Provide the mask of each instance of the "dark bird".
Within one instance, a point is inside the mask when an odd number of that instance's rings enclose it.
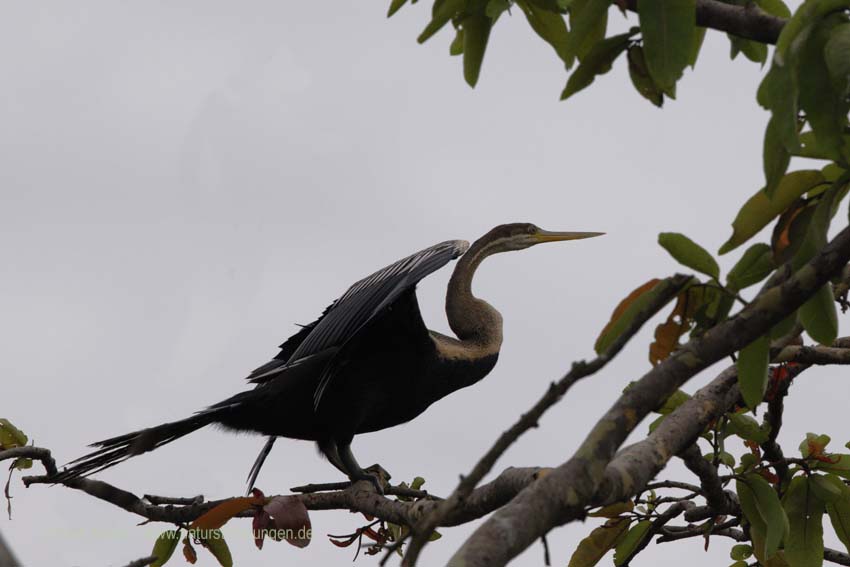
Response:
[[[248,483],[252,484],[276,437],[312,440],[332,464],[352,480],[370,480],[381,490],[379,479],[361,469],[350,448],[354,435],[385,429],[412,420],[438,400],[485,377],[496,363],[502,341],[502,316],[493,306],[472,294],[472,278],[481,261],[492,254],[528,248],[539,243],[589,238],[603,234],[595,232],[549,232],[527,223],[499,225],[471,245],[461,240],[444,241],[400,260],[355,283],[316,320],[285,341],[274,359],[253,371],[246,379],[257,385],[183,419],[93,443],[96,450],[76,460],[56,477],[57,482],[103,470],[128,458],[157,448],[214,422],[228,429],[261,433],[271,436],[252,469]],[[420,280],[460,256],[448,285],[446,303],[447,319],[455,338],[425,328],[414,289]]]

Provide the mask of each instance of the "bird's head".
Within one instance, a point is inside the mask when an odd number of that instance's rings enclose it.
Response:
[[[508,251],[521,250],[541,243],[583,239],[603,235],[603,232],[557,232],[544,230],[531,223],[512,223],[497,226],[490,231],[486,238],[489,242],[490,253],[495,253]]]

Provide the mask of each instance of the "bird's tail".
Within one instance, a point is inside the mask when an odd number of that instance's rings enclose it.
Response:
[[[69,467],[59,472],[53,479],[58,483],[89,475],[111,467],[129,458],[155,449],[180,438],[220,419],[223,414],[231,410],[235,404],[229,404],[222,402],[182,420],[167,423],[104,440],[91,444],[96,450],[68,463]]]

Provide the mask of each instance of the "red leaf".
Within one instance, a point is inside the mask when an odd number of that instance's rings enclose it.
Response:
[[[184,559],[191,564],[195,564],[197,561],[197,554],[194,548],[191,544],[188,535],[183,541],[184,545],[183,550]]]
[[[253,518],[252,528],[256,547],[262,550],[265,535],[271,522],[271,517],[264,509],[257,509]]]
[[[307,509],[299,497],[295,496],[277,496],[264,506],[264,510],[271,516],[272,521],[270,525],[273,530],[277,531],[279,535],[289,543],[298,547],[306,547],[310,543],[312,536],[311,523]]]
[[[240,497],[228,499],[216,506],[198,518],[190,525],[190,529],[199,528],[205,530],[212,530],[220,528],[230,519],[240,513],[254,506],[258,506],[263,504],[263,499],[254,497]]]

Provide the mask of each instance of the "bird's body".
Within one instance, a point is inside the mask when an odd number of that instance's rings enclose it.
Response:
[[[155,449],[210,423],[217,423],[229,429],[259,433],[271,438],[252,469],[251,484],[277,436],[314,441],[332,464],[353,479],[375,479],[363,471],[349,449],[354,435],[385,429],[412,420],[438,400],[485,377],[496,364],[502,341],[502,318],[494,308],[471,293],[472,276],[482,260],[492,253],[521,249],[540,242],[586,238],[600,233],[547,233],[528,223],[498,226],[470,246],[464,241],[446,241],[415,253],[355,283],[318,318],[283,343],[277,356],[247,376],[255,386],[180,421],[164,424],[95,443],[98,449],[74,462],[74,466],[58,474],[57,482],[107,468],[132,456]],[[456,338],[427,330],[420,313],[415,291],[418,281],[460,255],[460,259],[449,283],[446,302],[447,318]]]
[[[221,423],[232,429],[253,431],[267,435],[315,441],[341,440],[352,435],[376,431],[404,423],[418,416],[433,403],[457,389],[460,384],[471,385],[487,375],[496,363],[498,350],[487,356],[473,358],[459,356],[458,341],[428,330],[422,325],[410,325],[411,320],[421,319],[414,289],[409,289],[360,335],[352,349],[358,356],[336,361],[340,367],[333,377],[333,387],[326,389],[319,404],[314,409],[315,377],[341,353],[334,347],[307,358],[275,380],[260,384],[258,388],[271,388],[270,395],[255,403],[222,416]],[[379,343],[381,348],[366,348]],[[288,416],[285,420],[280,419],[280,414]]]

